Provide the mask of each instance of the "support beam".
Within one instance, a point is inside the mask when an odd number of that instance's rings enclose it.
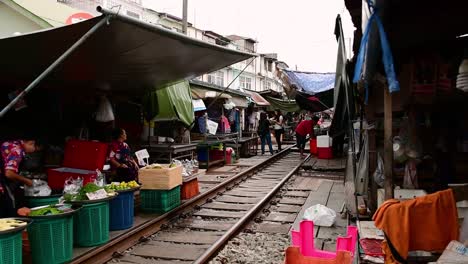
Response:
[[[384,85],[383,90],[384,88],[384,170],[385,180],[384,184],[385,194],[385,200],[391,199],[394,197],[393,176],[393,153],[392,130],[392,96],[388,89],[388,85]]]

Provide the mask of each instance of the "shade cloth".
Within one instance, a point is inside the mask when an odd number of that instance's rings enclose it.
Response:
[[[287,77],[288,81],[290,85],[294,85],[301,91],[310,94],[314,94],[326,91],[334,88],[335,78],[335,73],[320,73],[304,72],[287,70],[283,70]]]
[[[107,91],[121,91],[137,95],[141,95],[153,89],[177,80],[188,79],[223,68],[229,65],[245,60],[254,55],[230,49],[191,38],[181,34],[129,17],[121,15],[114,15],[107,24],[100,28],[79,47],[49,76],[41,84],[48,87],[55,86],[62,88],[72,84],[81,90],[101,88]],[[28,83],[34,79],[90,29],[104,17],[100,16],[76,24],[0,39],[0,84],[4,84],[8,80],[18,80]],[[1,89],[10,89],[9,85],[0,85]]]
[[[241,97],[233,96],[230,100],[233,102],[236,107],[243,108],[247,108],[248,106],[248,101],[246,97]]]
[[[300,108],[298,104],[297,104],[295,100],[285,100],[279,99],[272,97],[266,97],[266,98],[270,104],[268,111],[273,111],[278,109],[284,112],[299,112]]]
[[[192,103],[192,99],[191,95],[190,88],[188,81],[181,81],[158,89],[154,92],[157,96],[157,107],[158,107],[157,111],[152,110],[157,113],[154,119],[156,121],[171,121],[176,120],[180,121],[187,126],[191,126],[193,122],[194,118],[194,111]]]

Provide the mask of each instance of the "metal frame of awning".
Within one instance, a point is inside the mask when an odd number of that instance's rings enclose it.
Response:
[[[188,36],[178,33],[129,17],[122,15],[115,11],[99,7],[96,9],[103,14],[100,18],[96,18],[95,24],[91,24],[89,29],[67,49],[54,61],[48,66],[42,71],[38,76],[34,78],[32,82],[4,107],[0,113],[0,118],[4,117],[7,112],[19,101],[36,87],[44,81],[44,79],[57,70],[66,61],[65,65],[69,63],[67,59],[85,43],[88,38],[96,33],[103,25],[112,23],[113,19],[126,24],[134,25],[141,29],[159,34],[159,36],[169,37],[170,38],[184,44],[189,44],[196,49],[208,49],[212,50],[219,60],[214,63],[211,68],[221,67],[222,63],[234,63],[246,58],[255,56],[254,54],[233,50],[188,37]],[[37,33],[26,34],[14,38],[23,38],[34,37]],[[202,67],[193,68],[200,72],[207,69]],[[178,74],[183,75],[184,69],[179,69]],[[50,30],[63,31],[65,27]],[[32,72],[27,72],[32,77]],[[7,39],[0,39],[1,42]],[[11,46],[11,41],[8,42]]]

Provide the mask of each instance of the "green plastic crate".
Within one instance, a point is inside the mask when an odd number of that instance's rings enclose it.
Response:
[[[12,233],[0,235],[0,263],[17,264],[22,264],[22,232],[18,232],[16,233]]]
[[[60,218],[46,219],[35,219],[28,229],[29,240],[31,247],[32,259],[34,264],[51,264],[66,263],[72,259],[73,249],[73,218],[71,214]]]
[[[109,202],[108,201],[104,202],[95,203],[87,204],[83,204],[83,207],[73,216],[74,230],[74,245],[81,247],[88,247],[95,246],[107,243],[109,240]]]
[[[164,213],[169,211],[179,206],[181,201],[180,196],[180,185],[170,190],[140,190],[141,202],[141,207],[142,211],[146,212],[159,213]]]
[[[27,197],[26,200],[28,207],[31,208],[48,205],[53,205],[58,203],[59,199],[59,197]]]

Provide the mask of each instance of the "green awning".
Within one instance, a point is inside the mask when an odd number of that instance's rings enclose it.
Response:
[[[184,125],[189,126],[193,125],[194,114],[191,91],[188,81],[182,81],[168,85],[161,89],[158,87],[156,91],[151,94],[157,97],[151,96],[146,101],[147,109],[153,113],[154,121],[172,121],[176,120],[181,121]],[[156,99],[158,104],[156,104],[150,102]]]
[[[283,100],[271,97],[266,97],[266,99],[270,104],[267,109],[270,111],[273,111],[279,109],[284,112],[300,112],[301,110],[299,106],[297,104],[295,100]]]

